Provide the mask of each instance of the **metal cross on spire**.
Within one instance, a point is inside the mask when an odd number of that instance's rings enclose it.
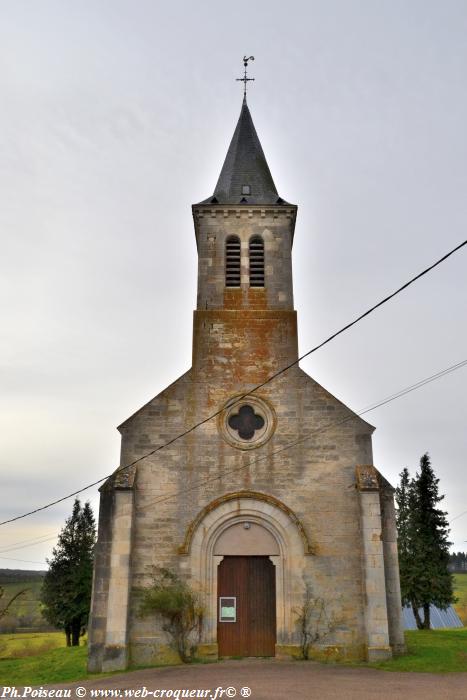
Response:
[[[247,83],[249,81],[253,81],[256,79],[252,78],[248,78],[247,75],[247,71],[248,63],[250,60],[254,60],[254,56],[247,57],[245,55],[243,59],[244,69],[244,74],[243,78],[239,78],[235,80],[244,82],[244,98],[246,101],[246,97]]]

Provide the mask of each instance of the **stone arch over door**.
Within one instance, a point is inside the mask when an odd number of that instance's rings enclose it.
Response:
[[[277,645],[295,644],[296,631],[292,611],[302,601],[303,589],[303,573],[307,556],[312,554],[312,549],[302,524],[295,514],[284,504],[273,497],[256,492],[241,492],[226,495],[206,506],[198,515],[188,528],[184,543],[179,551],[187,556],[187,560],[181,563],[191,580],[191,585],[200,592],[204,600],[206,616],[202,643],[215,645],[217,631],[217,567],[228,552],[229,543],[236,548],[231,554],[241,554],[241,539],[238,535],[238,527],[247,523],[260,535],[259,540],[263,543],[259,549],[248,549],[244,554],[267,554],[275,566],[276,576],[276,601]]]

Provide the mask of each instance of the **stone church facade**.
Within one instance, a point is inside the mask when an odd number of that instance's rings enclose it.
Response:
[[[295,610],[303,603],[307,586],[326,603],[328,612],[339,622],[320,645],[332,645],[342,657],[383,659],[404,648],[394,507],[392,488],[373,465],[371,436],[374,429],[294,364],[298,358],[297,321],[293,300],[291,255],[297,209],[278,195],[245,100],[213,197],[192,206],[199,262],[197,308],[194,314],[192,368],[118,427],[122,435],[121,466],[128,465],[212,414],[217,415],[169,446],[117,472],[102,487],[89,636],[89,670],[102,671],[125,668],[129,663],[148,664],[174,660],[174,651],[158,617],[139,617],[140,588],[150,584],[153,567],[166,567],[179,575],[201,594],[206,610],[198,654],[204,657],[297,655],[300,642]],[[265,384],[267,378],[292,364],[289,369]]]

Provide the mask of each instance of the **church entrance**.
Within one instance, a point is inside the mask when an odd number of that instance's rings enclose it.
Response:
[[[274,656],[276,639],[276,607],[275,568],[268,556],[225,556],[218,568],[218,613],[217,636],[219,656]]]

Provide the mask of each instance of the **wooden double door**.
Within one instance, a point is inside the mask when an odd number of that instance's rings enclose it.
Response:
[[[268,556],[225,556],[218,568],[218,616],[217,633],[219,656],[274,656],[276,637],[276,607],[275,568]]]

